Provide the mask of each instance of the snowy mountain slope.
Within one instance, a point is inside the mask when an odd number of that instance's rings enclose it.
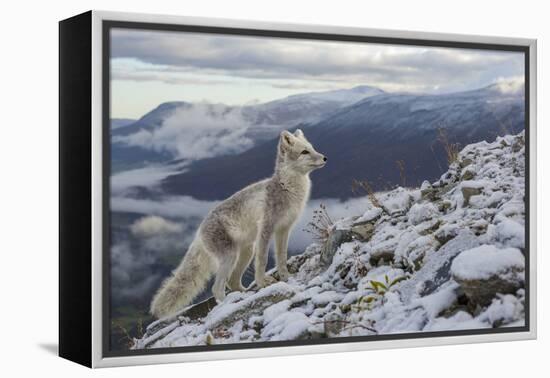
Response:
[[[134,341],[134,348],[148,348],[366,335],[523,326],[525,322],[525,203],[525,157],[524,132],[514,136],[499,137],[492,143],[482,142],[466,146],[446,173],[433,183],[424,182],[420,189],[398,189],[365,197],[365,210],[353,217],[339,220],[327,227],[328,237],[287,261],[291,276],[288,282],[279,282],[262,289],[230,293],[222,303],[216,305],[212,300],[188,308],[176,317],[151,323],[142,339]]]
[[[115,130],[119,128],[124,127],[128,125],[136,122],[136,120],[135,119],[121,118],[115,118],[111,119],[111,126],[110,124],[111,130]]]
[[[217,124],[216,136],[220,137],[233,132],[235,128],[247,130],[239,135],[255,144],[274,138],[282,129],[318,122],[330,114],[348,105],[368,97],[385,93],[377,88],[365,86],[358,86],[351,89],[347,89],[299,94],[260,104],[241,106],[229,106],[221,104],[193,104],[188,102],[178,101],[163,103],[136,121],[111,130],[113,145],[112,158],[114,167],[131,168],[139,167],[144,164],[163,162],[182,157],[177,148],[173,148],[163,140],[168,132],[173,140],[184,140],[201,145],[201,140],[194,141],[197,135],[189,130],[201,125],[205,126]],[[245,150],[248,145],[244,145],[238,152]],[[224,151],[220,151],[216,155],[224,155]]]
[[[444,130],[448,142],[462,146],[483,140],[493,140],[497,135],[516,134],[525,127],[524,97],[517,93],[502,93],[491,86],[479,90],[459,93],[435,95],[385,94],[370,97],[335,112],[318,123],[301,127],[309,141],[321,152],[329,158],[327,166],[313,173],[312,198],[335,198],[346,199],[357,195],[351,191],[352,179],[369,179],[370,185],[376,190],[384,190],[395,185],[418,186],[425,179],[434,180],[447,169],[446,151],[439,135],[440,130]],[[242,183],[250,183],[269,176],[272,172],[278,139],[274,138],[238,154],[201,160],[193,163],[186,172],[168,177],[162,183],[163,191],[176,195],[188,195],[205,200],[216,200],[226,198],[241,188]],[[405,177],[401,175],[397,161],[403,162]]]

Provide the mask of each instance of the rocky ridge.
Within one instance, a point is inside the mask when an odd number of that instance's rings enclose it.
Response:
[[[433,183],[425,182],[417,189],[398,188],[389,192],[372,194],[365,198],[365,206],[360,215],[336,221],[329,226],[325,240],[307,247],[303,254],[291,257],[288,266],[291,276],[287,282],[278,282],[260,290],[252,288],[245,292],[230,292],[224,301],[217,305],[213,299],[189,307],[173,318],[160,320],[151,324],[141,339],[135,340],[134,349],[149,348],[366,335],[520,326],[524,326],[525,278],[525,152],[524,133],[497,138],[493,143],[482,142],[466,146],[459,154],[446,173]],[[271,273],[277,279],[274,269]]]

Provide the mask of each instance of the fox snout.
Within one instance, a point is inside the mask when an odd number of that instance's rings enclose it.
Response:
[[[317,158],[315,163],[316,168],[320,168],[324,167],[328,159],[325,155],[318,153],[319,156]]]

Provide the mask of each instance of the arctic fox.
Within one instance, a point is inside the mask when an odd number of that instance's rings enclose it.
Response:
[[[311,185],[309,173],[326,165],[327,158],[315,150],[305,137],[302,131],[298,129],[293,134],[287,131],[282,131],[280,136],[274,173],[271,177],[247,186],[219,204],[209,213],[198,228],[196,235],[180,265],[162,285],[151,302],[151,312],[157,319],[173,315],[191,302],[204,288],[211,275],[217,273],[212,291],[217,301],[223,301],[227,285],[231,291],[244,291],[241,277],[255,255],[255,282],[258,287],[264,287],[271,283],[265,273],[268,257],[269,242],[274,234],[276,265],[280,279],[286,281],[289,275],[286,264],[289,233],[303,210],[309,197]]]

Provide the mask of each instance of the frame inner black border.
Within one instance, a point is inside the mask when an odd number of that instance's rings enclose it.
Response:
[[[358,342],[477,335],[503,333],[528,332],[530,328],[530,268],[525,269],[525,326],[450,331],[424,332],[363,336],[328,338],[312,340],[276,341],[231,344],[161,348],[138,350],[114,351],[110,350],[110,235],[110,167],[111,163],[110,114],[110,58],[111,54],[110,43],[110,31],[114,28],[164,31],[188,32],[245,36],[317,40],[435,47],[522,52],[525,58],[525,159],[525,259],[526,267],[530,267],[530,197],[530,152],[530,46],[468,42],[441,41],[424,39],[382,37],[318,33],[221,27],[104,20],[102,24],[102,151],[103,187],[102,220],[103,230],[102,253],[103,262],[102,269],[102,354],[103,358],[116,357],[174,353],[202,352],[228,350],[331,344]]]

